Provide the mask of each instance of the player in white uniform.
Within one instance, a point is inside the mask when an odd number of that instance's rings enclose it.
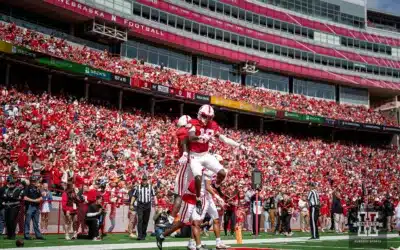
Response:
[[[205,168],[217,174],[216,183],[216,187],[219,187],[223,180],[225,179],[227,172],[214,156],[209,153],[209,143],[211,139],[215,137],[225,144],[236,147],[238,147],[243,150],[248,149],[243,145],[223,135],[221,129],[215,121],[213,121],[214,115],[214,109],[209,105],[203,105],[199,110],[198,115],[198,119],[193,119],[188,123],[189,135],[189,150],[190,160],[189,162],[192,173],[195,179],[196,197],[197,198],[196,205],[199,214],[203,213],[201,210],[202,204],[200,199],[201,179],[201,175],[203,168]]]
[[[157,245],[160,250],[162,250],[162,243],[166,237],[170,235],[173,232],[187,224],[192,223],[192,238],[189,242],[188,247],[191,250],[204,250],[204,249],[201,243],[200,234],[200,226],[207,212],[210,215],[214,222],[214,230],[216,237],[216,249],[227,249],[229,246],[224,245],[220,238],[219,221],[218,211],[214,202],[214,198],[220,205],[224,206],[224,201],[211,186],[211,182],[212,178],[215,174],[211,171],[205,170],[202,175],[201,188],[201,198],[203,207],[202,208],[203,214],[198,214],[196,207],[195,184],[194,179],[190,184],[187,191],[182,198],[184,202],[180,212],[181,216],[181,220],[173,225],[173,227],[157,237]]]
[[[225,201],[221,198],[222,194],[218,194],[216,190],[211,185],[212,180],[215,175],[211,170],[205,170],[203,174],[202,185],[202,191],[204,185],[206,192],[204,201],[206,204],[204,207],[203,212],[201,217],[203,222],[207,212],[213,221],[213,229],[216,239],[216,249],[226,249],[230,247],[230,246],[225,245],[222,241],[220,237],[220,227],[218,211],[216,206],[214,200],[221,206],[224,206]],[[190,240],[188,248],[191,250],[195,250],[196,248],[193,240]]]
[[[201,214],[197,212],[196,205],[196,198],[195,193],[194,180],[192,180],[186,192],[182,197],[182,200],[184,203],[180,211],[181,218],[179,222],[175,223],[171,228],[167,230],[163,233],[156,237],[157,241],[157,245],[160,250],[162,250],[162,243],[165,239],[165,237],[169,236],[173,232],[179,229],[188,224],[192,224],[192,236],[195,240],[196,244],[193,249],[198,250],[206,250],[202,246],[200,236],[200,223],[203,221],[205,214]],[[203,206],[203,210],[208,210],[208,201],[205,194],[207,193],[206,188],[206,183],[205,179],[207,178],[203,173],[203,180],[201,188],[201,197]]]

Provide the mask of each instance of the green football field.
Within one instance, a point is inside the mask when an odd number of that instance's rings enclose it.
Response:
[[[297,232],[292,237],[276,236],[269,233],[262,233],[256,238],[252,237],[249,232],[244,232],[243,235],[244,244],[237,245],[235,239],[231,236],[222,236],[222,240],[227,244],[232,246],[232,250],[259,249],[296,249],[300,250],[305,249],[337,250],[344,249],[389,249],[389,247],[400,247],[400,238],[393,234],[386,240],[386,244],[377,246],[361,246],[349,248],[349,240],[346,234],[339,235],[332,233],[322,233],[320,241],[308,241],[309,234]],[[95,242],[87,240],[80,240],[68,241],[64,240],[63,235],[48,235],[45,241],[35,240],[25,241],[24,248],[41,249],[79,250],[102,249],[137,249],[156,250],[155,237],[149,237],[144,241],[138,241],[134,239],[130,239],[127,234],[110,234],[100,242]],[[186,249],[187,238],[168,238],[164,243],[164,249],[169,250],[181,250]],[[215,238],[211,232],[209,237],[202,237],[202,241],[206,243],[212,250],[215,243]],[[15,248],[15,241],[11,241],[0,239],[0,248]]]

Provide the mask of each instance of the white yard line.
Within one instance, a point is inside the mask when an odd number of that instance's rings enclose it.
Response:
[[[102,245],[100,241],[99,244],[92,245],[60,246],[36,247],[30,247],[26,249],[33,250],[97,250],[105,250],[134,249],[138,249],[157,248],[156,244],[155,242],[143,243],[131,243],[107,244],[103,244]],[[280,243],[289,243],[288,246],[292,246],[292,242],[298,243],[302,243],[307,242],[309,237],[295,237],[293,238],[274,238],[252,239],[243,240],[243,247],[246,247],[247,244],[255,244],[268,243],[274,245]],[[316,243],[324,241],[328,241],[345,240],[349,239],[349,235],[342,235],[340,236],[327,236],[321,237],[320,241],[311,241]],[[167,249],[173,247],[183,247],[187,246],[187,241],[173,242],[169,242],[168,240],[162,245]],[[228,245],[237,245],[235,240],[225,240],[224,243]],[[202,242],[208,246],[212,246],[215,245],[215,241],[204,241]],[[388,238],[394,238],[399,237],[398,234],[390,234],[385,237]],[[20,248],[9,248],[6,250],[20,250]],[[309,246],[312,247],[319,248],[323,248],[323,246]],[[340,249],[346,247],[331,247]],[[305,246],[303,245],[297,245],[300,246]]]

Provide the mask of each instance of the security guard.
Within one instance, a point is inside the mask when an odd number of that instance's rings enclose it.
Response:
[[[7,235],[7,239],[11,240],[15,240],[16,234],[17,217],[21,206],[21,201],[23,193],[23,190],[15,186],[16,180],[11,176],[7,176],[7,187],[5,191],[3,196],[3,200],[5,208],[5,220]]]
[[[40,231],[39,227],[40,205],[42,198],[41,193],[37,185],[38,178],[35,176],[30,177],[30,183],[28,187],[24,190],[25,211],[25,215],[24,238],[26,240],[30,240],[29,233],[30,235],[30,223],[32,220],[32,223],[36,238],[42,240],[44,239]]]

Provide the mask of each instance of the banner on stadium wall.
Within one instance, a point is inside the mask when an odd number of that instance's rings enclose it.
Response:
[[[331,126],[335,126],[337,122],[336,120],[328,118],[324,118],[324,125]]]
[[[85,66],[80,64],[75,63],[70,61],[63,60],[52,58],[48,58],[44,57],[42,58],[37,58],[36,61],[41,64],[52,67],[57,68],[63,70],[80,74],[84,74],[85,72]]]
[[[12,51],[13,45],[9,43],[2,41],[0,41],[0,52],[8,53],[12,53]]]
[[[384,126],[382,127],[383,131],[392,132],[400,134],[400,128],[392,127],[388,127]]]
[[[285,111],[284,114],[284,118],[286,118],[296,120],[302,121],[305,120],[304,115],[302,114],[297,113],[293,112],[289,112]]]
[[[131,87],[140,88],[148,90],[151,90],[152,88],[152,83],[147,81],[145,81],[137,77],[132,77],[130,81],[130,83]]]
[[[362,128],[364,129],[376,131],[382,131],[382,126],[373,124],[361,124]]]
[[[169,87],[158,84],[152,84],[152,91],[154,91],[164,94],[169,94]]]
[[[277,111],[272,109],[267,108],[263,108],[263,111],[260,113],[262,113],[269,116],[274,116],[274,118],[277,114]]]
[[[176,88],[170,87],[169,90],[169,94],[173,95],[171,96],[176,96],[182,98],[194,100],[195,98],[195,93],[185,90],[178,89]]]
[[[201,94],[197,94],[196,92],[195,96],[195,100],[196,100],[203,103],[210,103],[211,100],[209,99],[211,99],[210,96]]]
[[[36,58],[37,56],[36,52],[30,50],[23,47],[17,46],[12,46],[12,51],[10,52],[14,54],[26,56],[32,58]]]
[[[338,122],[338,126],[340,127],[355,128],[361,128],[361,124],[356,122],[352,122],[340,120]]]
[[[325,121],[326,120],[322,117],[317,116],[305,115],[304,118],[305,120],[310,122],[312,123],[323,124]]]
[[[98,69],[93,68],[86,66],[85,66],[84,74],[92,77],[100,78],[106,80],[111,80],[111,73],[109,72]]]
[[[238,101],[231,100],[216,96],[211,96],[211,104],[221,106],[239,110],[242,110],[251,112],[255,112],[253,105]]]
[[[121,83],[126,84],[130,84],[130,78],[125,76],[115,74],[111,74],[111,80]]]

